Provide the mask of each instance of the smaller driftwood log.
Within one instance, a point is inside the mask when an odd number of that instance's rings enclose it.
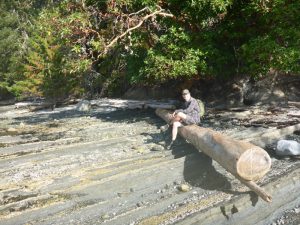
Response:
[[[225,135],[219,133],[208,128],[204,128],[194,125],[190,125],[179,128],[179,134],[199,150],[209,156],[216,161],[228,171],[234,175],[238,179],[256,193],[264,200],[271,203],[271,196],[265,192],[262,188],[258,186],[255,182],[261,178],[270,170],[271,164],[271,160],[268,154],[265,150],[246,141],[235,140]],[[172,118],[172,114],[168,110],[162,109],[156,109],[156,114],[168,123],[169,123]]]

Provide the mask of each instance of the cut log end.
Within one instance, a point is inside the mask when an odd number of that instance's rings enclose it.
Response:
[[[244,179],[249,181],[252,180],[258,180],[261,178],[270,170],[271,166],[271,159],[267,152],[259,147],[254,147],[249,149],[244,152],[239,158],[236,164],[237,170],[238,175]]]

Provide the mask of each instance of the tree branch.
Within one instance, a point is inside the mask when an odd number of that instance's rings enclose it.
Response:
[[[149,10],[150,12],[150,8],[148,7],[146,7],[136,12],[132,13],[131,13],[127,16],[131,17],[130,16],[139,14],[144,11]]]
[[[111,48],[117,41],[125,36],[132,31],[140,27],[144,22],[150,18],[151,18],[157,15],[164,17],[174,17],[174,15],[173,14],[164,12],[164,10],[162,9],[158,9],[160,10],[155,11],[150,14],[143,17],[138,24],[128,29],[124,32],[113,39],[105,48],[103,53],[105,54],[108,52],[109,48]],[[138,13],[146,10],[146,8],[143,9],[135,13],[136,14]],[[133,14],[134,13],[130,14],[133,15]]]

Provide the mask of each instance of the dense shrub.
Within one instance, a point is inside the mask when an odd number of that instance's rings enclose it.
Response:
[[[18,1],[5,1],[1,3],[0,42],[0,56],[2,63],[0,67],[0,86],[19,95],[37,95],[57,99],[71,95],[96,94],[100,96],[121,94],[129,85],[155,85],[177,80],[183,81],[209,77],[231,77],[238,75],[252,76],[256,78],[275,73],[300,74],[300,23],[300,2],[295,0],[253,1],[231,0],[196,0],[190,1],[168,0],[164,1],[152,0],[114,0],[102,1],[94,0],[78,1],[74,0],[54,1],[25,0],[22,4]]]

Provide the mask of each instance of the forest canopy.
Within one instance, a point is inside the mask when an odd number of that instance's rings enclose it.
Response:
[[[132,85],[145,85],[149,86],[163,84],[167,82],[187,80],[231,78],[235,76],[249,76],[257,79],[275,73],[300,75],[300,2],[296,0],[255,0],[251,1],[233,0],[72,0],[5,0],[0,2],[0,56],[1,60],[0,71],[0,93],[9,92],[20,98],[27,96],[38,96],[56,99],[82,95],[113,96],[119,95]]]

